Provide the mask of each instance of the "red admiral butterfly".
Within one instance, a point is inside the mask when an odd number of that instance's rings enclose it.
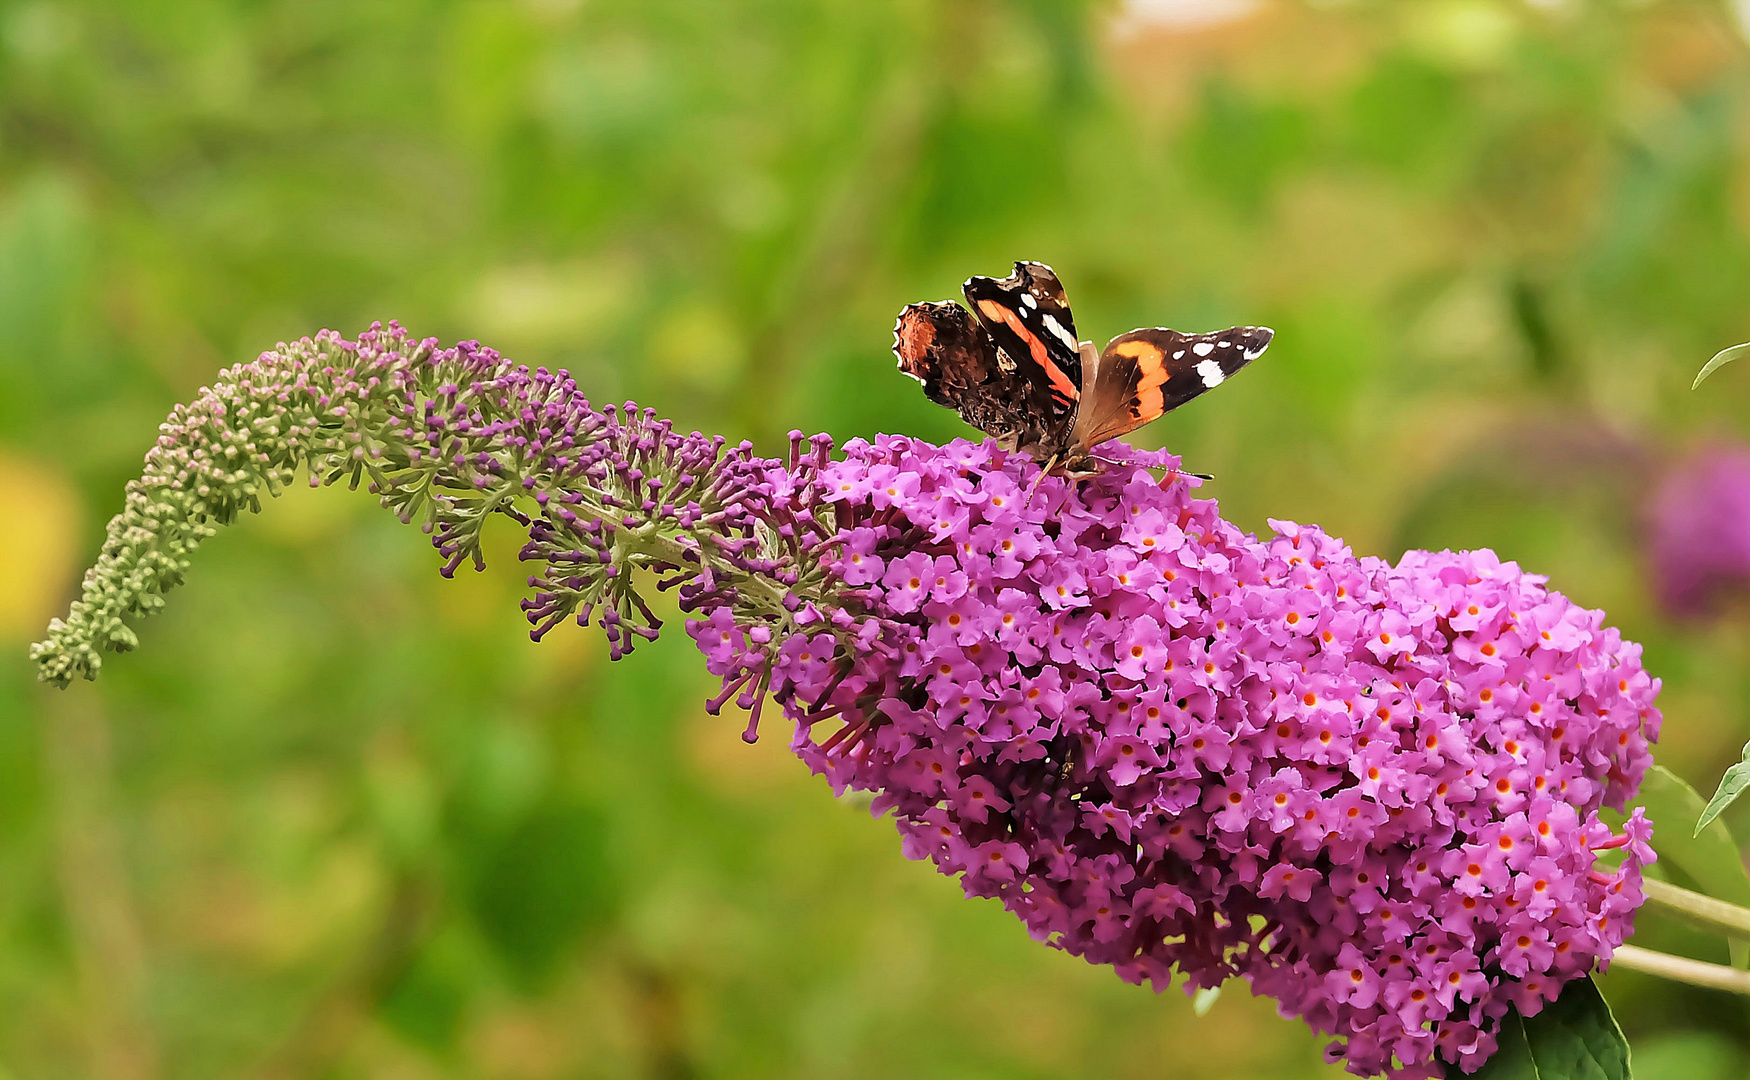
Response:
[[[1154,420],[1216,386],[1263,353],[1274,333],[1267,327],[1237,327],[1211,334],[1189,335],[1165,328],[1138,329],[1113,338],[1102,351],[1078,339],[1063,287],[1049,265],[1019,261],[1008,278],[971,277],[963,287],[972,312],[951,300],[906,306],[896,322],[894,351],[901,371],[921,382],[928,399],[956,410],[966,422],[1072,476],[1093,472],[1092,448]]]

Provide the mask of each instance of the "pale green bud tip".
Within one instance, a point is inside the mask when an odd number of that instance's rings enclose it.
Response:
[[[421,375],[412,368],[432,348],[393,323],[386,328],[378,323],[353,343],[330,331],[267,351],[252,362],[227,368],[189,404],[172,409],[147,455],[141,476],[127,486],[124,510],[110,521],[98,561],[86,574],[80,596],[65,618],[50,623],[47,637],[29,650],[42,680],[65,688],[75,677],[96,678],[104,651],[125,651],[138,647],[137,635],[124,619],[152,614],[163,607],[163,593],[181,583],[193,552],[220,527],[261,508],[263,496],[276,496],[304,467],[323,480],[377,478],[381,453],[354,458],[364,429],[385,430],[395,426],[386,404],[394,391],[411,389]]]

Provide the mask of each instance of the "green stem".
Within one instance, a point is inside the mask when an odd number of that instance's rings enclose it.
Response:
[[[653,525],[647,525],[631,531],[621,526],[616,529],[616,546],[626,555],[643,555],[659,562],[678,567],[685,565],[686,548],[674,539],[664,535]],[[618,519],[602,514],[596,516],[615,524]]]
[[[1622,945],[1614,952],[1611,963],[1616,966],[1694,985],[1746,995],[1750,995],[1750,972],[1742,972],[1730,967],[1671,955],[1629,945]]]
[[[1647,905],[1698,927],[1735,938],[1750,940],[1750,909],[1682,888],[1663,881],[1647,878],[1642,883]]]

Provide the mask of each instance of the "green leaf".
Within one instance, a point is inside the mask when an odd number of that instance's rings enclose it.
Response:
[[[1532,1018],[1524,1018],[1514,1009],[1501,1021],[1496,1052],[1472,1075],[1470,1080],[1631,1080],[1629,1046],[1604,999],[1590,976],[1568,982],[1557,999]],[[1465,1076],[1456,1066],[1448,1065],[1445,1073],[1450,1079]]]
[[[1631,1080],[1629,1046],[1594,980],[1589,976],[1567,983],[1558,998],[1535,1016],[1523,1020],[1524,1031],[1539,1080]]]
[[[1743,343],[1722,350],[1714,355],[1704,366],[1697,375],[1692,383],[1692,390],[1698,387],[1716,369],[1741,357],[1750,351],[1750,343]]]
[[[471,966],[475,959],[452,928],[440,932],[414,955],[403,960],[399,971],[392,974],[384,987],[378,1009],[383,1020],[398,1033],[428,1049],[441,1052],[454,1046],[462,1027],[474,986]]]
[[[1497,1035],[1497,1050],[1475,1073],[1465,1074],[1455,1065],[1446,1065],[1446,1077],[1455,1080],[1468,1076],[1472,1080],[1542,1080],[1525,1033],[1523,1021],[1515,1009],[1504,1017]]]
[[[539,807],[480,860],[468,899],[478,927],[518,984],[533,991],[542,988],[569,956],[579,938],[610,920],[616,903],[615,884],[606,862],[604,825],[598,813],[583,806],[552,805]]]
[[[1726,771],[1715,793],[1708,803],[1696,825],[1695,832],[1698,837],[1703,829],[1713,822],[1723,810],[1739,797],[1750,785],[1750,743],[1746,743],[1742,752],[1742,759]]]
[[[1654,826],[1653,845],[1662,860],[1692,880],[1700,891],[1711,897],[1750,907],[1750,873],[1746,872],[1736,842],[1722,821],[1712,820],[1694,833],[1684,825],[1700,819],[1705,811],[1703,800],[1691,786],[1667,768],[1656,765],[1649,770],[1633,805],[1643,807]],[[1750,942],[1731,942],[1733,964],[1742,968],[1750,961]]]

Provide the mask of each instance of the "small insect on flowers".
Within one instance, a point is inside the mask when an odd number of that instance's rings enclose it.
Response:
[[[921,383],[928,399],[957,411],[967,423],[1067,475],[1078,478],[1096,472],[1092,449],[1154,420],[1220,384],[1264,352],[1274,334],[1266,327],[1236,327],[1210,334],[1192,335],[1161,327],[1137,329],[1113,338],[1102,351],[1078,338],[1064,290],[1052,268],[1040,262],[1018,262],[1008,278],[971,277],[963,286],[971,311],[952,301],[911,304],[901,312],[894,330],[899,369]]]

